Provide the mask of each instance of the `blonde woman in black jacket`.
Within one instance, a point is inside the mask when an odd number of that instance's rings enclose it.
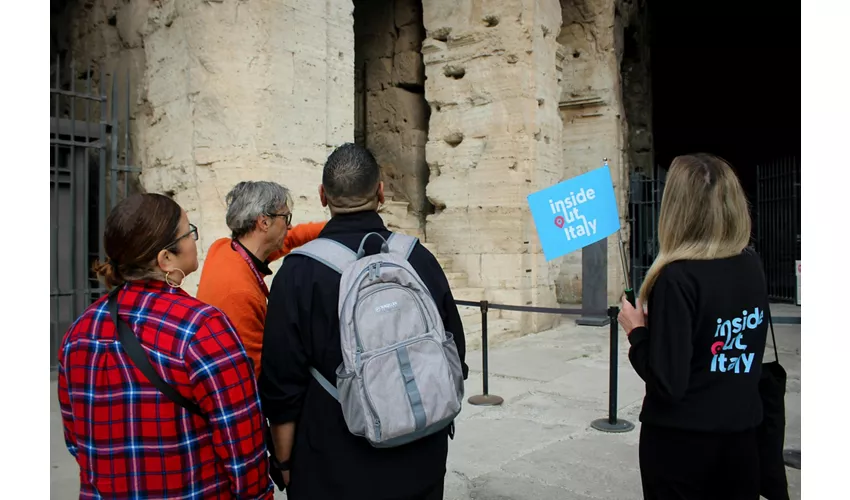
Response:
[[[763,417],[758,389],[768,324],[768,296],[761,264],[755,253],[747,249],[752,224],[744,191],[728,163],[715,156],[700,154],[676,157],[671,166],[663,195],[659,224],[660,251],[643,284],[636,307],[623,300],[619,321],[629,337],[631,365],[647,385],[641,416],[640,465],[644,496],[648,499],[759,499],[759,469],[756,429]]]

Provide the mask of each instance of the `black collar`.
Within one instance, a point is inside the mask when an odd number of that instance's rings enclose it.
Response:
[[[378,232],[387,230],[383,220],[379,214],[373,210],[367,210],[367,211],[339,214],[332,217],[327,223],[321,232],[319,237],[335,236],[354,233],[357,234],[365,232]]]
[[[233,239],[237,244],[243,248],[250,257],[257,271],[266,276],[271,275],[272,271],[268,265],[268,263],[260,260],[237,239]]]

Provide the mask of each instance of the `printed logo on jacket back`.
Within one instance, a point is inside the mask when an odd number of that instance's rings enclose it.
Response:
[[[748,345],[744,343],[744,334],[749,330],[754,330],[762,324],[764,319],[764,312],[756,307],[751,314],[744,309],[741,316],[730,320],[717,319],[717,327],[714,337],[725,339],[714,342],[711,347],[712,358],[710,371],[725,373],[749,373],[752,367],[755,353],[747,352]]]

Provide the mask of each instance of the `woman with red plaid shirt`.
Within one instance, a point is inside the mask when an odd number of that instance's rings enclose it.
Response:
[[[196,241],[199,235],[180,206],[168,197],[156,194],[142,194],[129,197],[115,207],[107,219],[104,240],[107,262],[96,264],[95,270],[117,299],[117,320],[129,325],[156,373],[194,408],[198,415],[159,392],[128,355],[110,315],[108,296],[94,302],[68,330],[60,346],[58,374],[59,398],[67,447],[80,466],[80,498],[273,499],[273,486],[269,477],[262,416],[253,371],[245,350],[227,317],[219,310],[201,302],[180,289],[186,275],[198,269]]]

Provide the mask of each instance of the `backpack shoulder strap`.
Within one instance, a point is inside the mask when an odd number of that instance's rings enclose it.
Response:
[[[390,236],[388,242],[390,252],[399,254],[403,256],[406,261],[412,252],[417,242],[419,241],[418,238],[400,233],[393,232]]]
[[[175,389],[163,380],[153,367],[139,340],[126,322],[120,319],[118,315],[117,293],[120,287],[109,294],[108,303],[110,315],[118,334],[118,340],[124,350],[133,363],[156,388],[171,401],[196,415],[206,418],[198,404],[191,401],[184,397]]]
[[[346,246],[336,241],[326,238],[317,238],[305,244],[290,252],[290,255],[297,254],[309,257],[320,262],[341,274],[345,269],[356,261],[356,254]]]
[[[309,370],[311,374],[319,383],[335,400],[339,401],[339,396],[337,388],[332,385],[318,370],[311,366]]]

